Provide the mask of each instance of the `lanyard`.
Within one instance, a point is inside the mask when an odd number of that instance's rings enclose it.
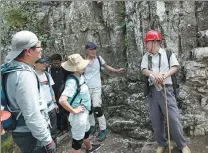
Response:
[[[148,55],[148,69],[151,70],[152,70],[152,56],[150,55]],[[159,64],[158,69],[159,67],[159,71],[160,73],[161,61],[161,54],[159,53],[158,52],[159,56]]]

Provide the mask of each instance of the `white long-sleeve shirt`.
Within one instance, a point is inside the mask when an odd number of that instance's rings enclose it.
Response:
[[[38,89],[37,79],[35,75],[35,73],[32,67],[26,64],[21,62],[13,61],[13,63],[11,64],[18,65],[22,65],[27,66],[32,70],[30,71],[21,71],[11,72],[8,76],[6,84],[7,93],[9,100],[15,108],[19,108],[22,112],[26,125],[27,126],[19,126],[13,131],[16,132],[31,132],[34,137],[38,140],[44,145],[45,145],[49,144],[52,140],[51,136],[47,127],[47,124],[40,110],[44,108],[45,103],[41,100],[40,101],[40,97]],[[47,109],[47,104],[46,107]]]

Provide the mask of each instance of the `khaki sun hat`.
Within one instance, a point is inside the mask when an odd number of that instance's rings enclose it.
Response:
[[[67,61],[62,63],[61,65],[65,70],[73,72],[80,71],[82,70],[89,64],[90,60],[84,60],[81,56],[80,54],[73,54],[69,56],[68,57]]]

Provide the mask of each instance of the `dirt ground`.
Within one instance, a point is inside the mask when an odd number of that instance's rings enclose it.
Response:
[[[114,133],[109,133],[108,136],[105,141],[101,143],[102,145],[102,147],[95,153],[155,153],[155,150],[157,146],[156,143],[147,143],[132,139],[130,139],[130,140],[119,135]],[[198,137],[192,137],[187,139],[192,153],[208,153],[208,136],[202,136]],[[71,139],[70,134],[66,136],[61,140],[60,141],[58,147],[58,153],[70,153],[71,151]],[[171,153],[180,153],[180,152],[177,148],[173,142],[171,144],[171,149],[172,147]],[[94,137],[91,138],[92,143],[97,144],[95,143],[100,143],[97,139],[95,135]],[[82,149],[82,153],[85,153],[85,149],[83,145]],[[169,153],[167,148],[165,153]]]

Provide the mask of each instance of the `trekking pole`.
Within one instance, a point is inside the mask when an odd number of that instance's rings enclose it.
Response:
[[[170,133],[169,122],[168,109],[167,98],[166,87],[164,83],[163,82],[164,90],[164,94],[166,106],[166,119],[167,123],[168,137],[168,143],[169,153],[171,153],[171,149],[170,140]]]

